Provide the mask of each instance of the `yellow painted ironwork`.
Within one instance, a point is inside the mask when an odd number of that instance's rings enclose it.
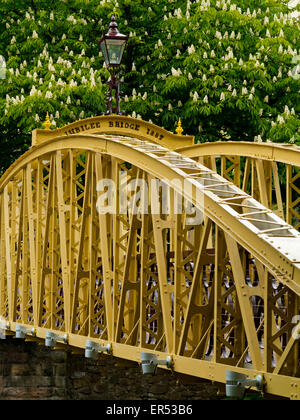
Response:
[[[113,134],[129,136],[159,144],[173,150],[180,147],[190,146],[194,144],[194,137],[186,135],[177,135],[166,130],[152,123],[129,117],[116,115],[108,115],[98,116],[78,121],[61,128],[55,130],[51,130],[51,133],[46,130],[33,130],[32,145],[35,145],[53,138],[78,134],[89,134],[93,133],[102,134]]]
[[[88,339],[103,346],[110,343],[113,356],[141,363],[141,352],[155,353],[161,359],[171,355],[173,372],[225,383],[227,369],[246,374],[251,378],[263,375],[264,393],[300,400],[299,355],[300,238],[295,214],[291,210],[297,209],[299,149],[272,145],[240,143],[222,147],[217,145],[189,146],[179,150],[178,142],[192,142],[190,137],[167,134],[149,123],[120,116],[86,119],[82,126],[88,129],[77,132],[79,122],[51,132],[40,130],[34,132],[32,148],[14,163],[0,179],[0,319],[5,321],[7,331],[14,332],[19,324],[34,330],[34,338],[43,341],[49,331],[66,337],[66,346],[86,348]],[[115,187],[113,212],[99,211],[101,202],[109,203],[109,197],[103,198],[104,185],[110,179]],[[288,199],[284,199],[280,188],[279,165],[287,166]],[[169,195],[166,211],[163,192],[167,186]],[[140,130],[124,126],[125,122],[138,125]],[[283,220],[287,208],[294,217]],[[180,213],[174,203],[184,210]]]
[[[300,147],[287,144],[236,142],[218,142],[214,143],[207,143],[184,147],[176,150],[182,154],[202,162],[212,169],[219,171],[222,176],[238,185],[245,191],[250,192],[252,196],[260,201],[289,223],[299,230],[300,224]],[[285,185],[286,194],[283,194],[281,183]],[[280,183],[279,170],[282,179]],[[221,160],[221,165],[216,164]]]
[[[183,133],[182,122],[181,124],[181,120],[179,117],[178,124],[176,130],[176,132],[179,136],[180,135]]]
[[[49,117],[49,113],[47,111],[46,119],[44,123],[43,122],[43,126],[44,126],[46,130],[50,130],[51,124]]]

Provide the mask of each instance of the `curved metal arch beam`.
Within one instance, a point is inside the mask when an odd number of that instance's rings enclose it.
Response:
[[[136,138],[165,146],[166,147],[173,150],[184,145],[190,145],[194,143],[194,136],[184,135],[180,135],[170,132],[165,129],[154,124],[143,120],[127,116],[111,115],[102,115],[77,121],[55,130],[43,130],[37,129],[32,132],[32,145],[36,145],[48,140],[66,135],[87,134],[105,134],[122,135]]]
[[[187,157],[193,158],[205,156],[245,156],[260,159],[279,162],[300,167],[300,147],[292,145],[268,143],[244,142],[235,142],[229,141],[227,142],[218,142],[198,144],[192,146],[188,146],[176,149],[177,152]]]
[[[202,211],[222,229],[246,249],[267,267],[269,271],[298,295],[300,295],[300,259],[296,251],[300,249],[300,234],[268,209],[237,187],[209,169],[193,160],[155,144],[124,137],[110,137],[103,135],[73,135],[50,140],[32,148],[16,161],[3,176],[0,181],[0,192],[19,171],[32,161],[42,156],[59,150],[74,149],[86,150],[109,155],[128,162],[140,168],[152,176],[160,179],[180,193],[183,192],[176,181],[180,181],[183,186],[185,181],[190,188],[183,193],[184,197]],[[270,229],[258,228],[262,222]],[[244,210],[244,214],[237,211],[237,209]]]

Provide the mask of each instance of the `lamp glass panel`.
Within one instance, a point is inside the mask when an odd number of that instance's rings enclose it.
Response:
[[[106,46],[106,42],[104,39],[100,44],[101,49],[103,54],[106,65],[109,66],[109,62]]]
[[[110,65],[119,65],[121,62],[124,50],[126,44],[126,40],[111,39],[107,39],[106,41],[106,45],[108,54],[108,60]]]

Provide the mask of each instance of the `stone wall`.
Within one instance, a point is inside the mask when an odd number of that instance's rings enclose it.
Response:
[[[74,355],[71,351],[59,350],[52,350],[35,342],[27,342],[8,337],[4,340],[0,340],[0,400],[9,400],[25,399],[36,400],[44,399],[77,400],[206,400],[219,398],[217,386],[209,382],[199,381],[193,384],[184,385],[174,373],[158,368],[156,376],[142,375],[140,366],[136,363],[129,363],[119,359],[101,354],[97,360],[85,359],[83,352]]]

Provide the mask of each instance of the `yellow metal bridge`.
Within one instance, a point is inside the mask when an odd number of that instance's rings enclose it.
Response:
[[[71,124],[58,130],[34,130],[32,147],[9,168],[0,180],[0,313],[3,329],[9,334],[45,341],[46,345],[85,349],[90,353],[107,352],[116,357],[142,363],[151,355],[174,372],[226,384],[226,372],[246,374],[249,379],[261,378],[261,392],[300,400],[299,353],[300,321],[299,302],[300,290],[300,149],[295,146],[242,142],[222,142],[194,145],[192,137],[173,134],[150,123],[127,117],[111,115],[92,118]]]

